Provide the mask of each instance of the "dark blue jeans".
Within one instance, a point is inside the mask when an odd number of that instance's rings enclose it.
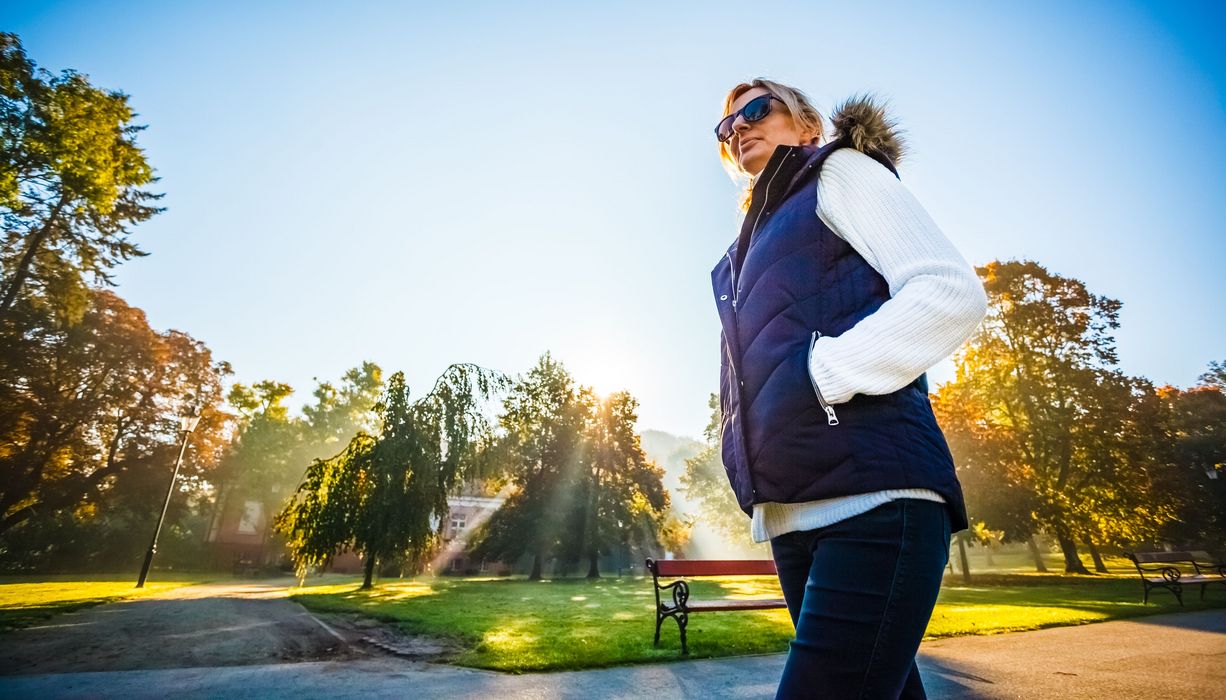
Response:
[[[824,528],[788,533],[770,540],[781,586],[796,629],[776,698],[926,698],[914,659],[936,601],[949,552],[950,520],[944,504],[916,499],[900,499]]]

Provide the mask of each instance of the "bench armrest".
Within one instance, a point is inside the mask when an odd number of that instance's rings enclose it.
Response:
[[[685,609],[687,603],[690,595],[688,583],[680,579],[665,585],[657,585],[658,590],[663,591],[671,588],[673,606],[670,608],[662,603],[658,604],[661,610],[666,610]]]

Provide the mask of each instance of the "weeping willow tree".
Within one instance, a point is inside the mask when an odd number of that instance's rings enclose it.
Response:
[[[413,402],[402,372],[391,376],[385,395],[375,409],[381,415],[377,437],[360,432],[339,455],[313,461],[293,498],[276,517],[276,529],[285,536],[300,577],[310,568],[327,565],[337,553],[350,548],[364,558],[364,588],[370,588],[377,562],[401,558],[419,567],[437,545],[448,509],[447,496],[465,477],[479,473],[491,428],[485,409],[487,402],[504,388],[506,381],[501,375],[468,363],[449,366],[429,393]]]

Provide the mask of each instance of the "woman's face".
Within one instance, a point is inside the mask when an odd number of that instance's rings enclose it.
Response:
[[[764,118],[750,124],[739,114],[733,124],[733,135],[727,142],[727,149],[742,169],[755,177],[762,171],[778,145],[796,146],[808,141],[796,126],[786,107],[779,101],[771,100],[771,112]],[[751,100],[769,93],[764,87],[754,87],[741,94],[732,104],[728,114],[735,113]]]

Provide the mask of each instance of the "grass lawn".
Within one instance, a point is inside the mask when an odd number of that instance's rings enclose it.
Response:
[[[666,619],[659,648],[652,647],[654,598],[650,578],[562,579],[546,581],[434,578],[383,582],[369,592],[360,592],[354,579],[327,576],[290,591],[294,598],[314,611],[356,613],[395,623],[408,632],[450,639],[462,650],[452,661],[461,665],[508,671],[567,670],[681,658],[677,623]],[[1085,623],[1180,610],[1172,595],[1161,591],[1152,593],[1150,605],[1142,605],[1140,581],[1122,574],[1093,576],[986,574],[977,576],[970,587],[959,579],[948,576],[927,632],[927,638],[1006,632]],[[786,610],[692,614],[688,627],[690,659],[786,651],[793,630]],[[727,577],[696,580],[691,587],[693,599],[782,597],[774,577]],[[1219,586],[1199,602],[1199,589],[1185,591],[1186,610],[1226,606],[1226,591]]]
[[[156,573],[156,580],[148,580],[143,589],[135,589],[135,575],[45,575],[34,577],[0,577],[0,632],[41,623],[57,614],[103,603],[149,595],[201,582],[201,576]]]

